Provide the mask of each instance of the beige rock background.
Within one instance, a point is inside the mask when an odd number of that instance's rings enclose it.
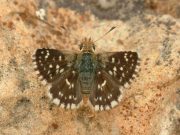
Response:
[[[179,17],[180,11],[178,7],[178,0],[167,0],[166,2],[171,4],[164,4],[163,9],[160,3],[163,1],[149,0],[145,1],[141,0],[118,1],[114,0],[109,1],[105,0],[91,1],[82,0],[66,1],[31,0],[27,1],[21,0],[0,0],[0,83],[0,135],[180,135],[180,24]],[[124,91],[124,96],[122,102],[115,108],[109,111],[97,112],[94,113],[86,107],[74,111],[65,110],[51,104],[46,94],[46,87],[42,86],[33,72],[33,66],[31,56],[37,48],[46,47],[59,49],[78,50],[78,44],[84,36],[92,37],[95,40],[109,30],[113,26],[117,26],[117,28],[102,39],[97,42],[97,51],[117,51],[130,50],[137,51],[141,56],[141,70],[138,77],[131,85],[131,87]],[[56,27],[54,28],[48,26],[44,23],[35,19],[36,11],[41,8],[45,9],[46,13],[45,20]],[[67,28],[66,31],[60,29],[63,24]]]

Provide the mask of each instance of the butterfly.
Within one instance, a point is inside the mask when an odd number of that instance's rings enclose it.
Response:
[[[84,38],[79,46],[80,53],[72,53],[64,52],[60,50],[45,48],[37,49],[33,56],[33,61],[35,70],[43,84],[48,84],[49,86],[48,95],[52,101],[52,102],[61,107],[67,109],[73,109],[78,108],[83,100],[83,96],[87,95],[89,101],[96,111],[103,110],[108,110],[116,106],[120,102],[122,98],[123,88],[128,86],[137,75],[140,63],[140,60],[137,52],[127,51],[117,52],[95,53],[96,46],[91,38]]]

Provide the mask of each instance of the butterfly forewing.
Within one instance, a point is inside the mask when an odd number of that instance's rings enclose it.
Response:
[[[39,76],[40,79],[45,83],[46,81],[50,83],[57,79],[60,75],[62,75],[64,71],[65,71],[70,67],[72,66],[72,62],[75,58],[77,56],[73,55],[72,56],[74,57],[71,57],[73,59],[66,59],[70,57],[67,57],[64,53],[63,53],[57,50],[53,49],[48,49],[42,48],[44,49],[37,49],[34,55],[33,56],[33,61],[35,68],[36,72]]]
[[[128,85],[135,77],[139,68],[139,58],[137,53],[129,51],[130,52],[117,52],[110,54],[108,54],[107,59],[106,57],[104,64],[103,62],[104,70],[110,75],[115,79],[114,80],[118,82],[120,86],[128,86]],[[100,58],[101,60],[104,58]]]

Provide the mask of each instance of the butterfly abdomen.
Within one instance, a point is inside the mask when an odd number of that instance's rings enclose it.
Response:
[[[79,70],[79,77],[82,89],[82,93],[87,94],[89,94],[91,90],[92,82],[94,78],[95,69],[95,67],[96,69],[95,64],[93,60],[92,54],[88,53],[84,53],[83,55],[82,53],[82,57],[80,61]]]

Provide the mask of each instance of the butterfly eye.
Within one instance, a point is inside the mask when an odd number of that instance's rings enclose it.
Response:
[[[83,44],[80,44],[79,47],[80,50],[82,50],[83,46]]]

